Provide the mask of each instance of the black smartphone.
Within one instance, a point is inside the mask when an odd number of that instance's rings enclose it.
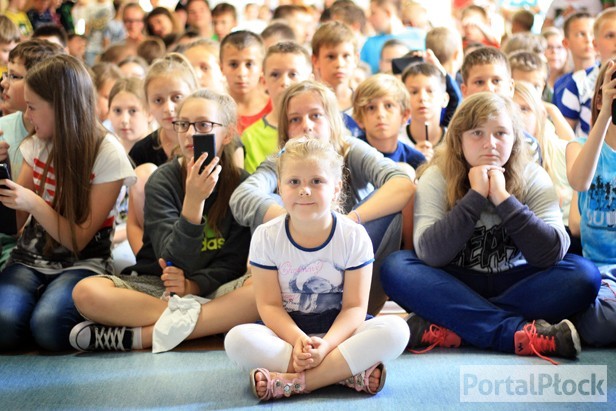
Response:
[[[5,234],[12,235],[17,234],[16,219],[16,214],[15,210],[7,207],[0,203],[0,232]],[[0,163],[0,180],[11,179],[10,170],[10,166],[6,163]],[[8,187],[4,185],[0,185],[0,188],[4,189],[8,189]]]
[[[10,170],[10,166],[6,163],[0,163],[0,180],[7,179],[11,180]],[[8,187],[4,185],[0,185],[0,188],[7,189],[8,189]]]
[[[612,102],[612,122],[615,126],[616,124],[616,100],[615,98]],[[612,75],[611,79],[613,80],[616,79],[616,73],[615,71]]]
[[[409,55],[398,58],[392,59],[392,70],[393,74],[401,74],[405,68],[412,64],[417,63],[424,62],[423,57],[415,55]]]
[[[196,162],[199,157],[205,152],[209,154],[208,155],[204,162],[203,166],[200,171],[201,172],[206,165],[209,165],[213,158],[217,155],[216,150],[216,143],[215,134],[212,133],[208,134],[194,134],[193,139],[194,161]]]

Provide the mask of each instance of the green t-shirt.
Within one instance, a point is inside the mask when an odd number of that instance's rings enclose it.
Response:
[[[244,130],[241,137],[245,153],[244,167],[246,171],[252,174],[261,163],[266,158],[278,150],[278,133],[277,129],[268,123],[264,117]]]

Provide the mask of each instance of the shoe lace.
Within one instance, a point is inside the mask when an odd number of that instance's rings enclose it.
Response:
[[[610,286],[609,282],[602,280],[602,285],[605,285],[612,293],[616,297],[616,291]],[[606,298],[605,297],[604,301],[616,301],[616,298]]]
[[[434,324],[431,324],[429,328],[425,330],[421,342],[431,344],[423,350],[414,350],[410,349],[409,351],[416,354],[422,354],[431,351],[435,347],[440,345],[444,343],[449,333],[449,330]]]
[[[543,352],[552,352],[556,351],[556,344],[554,336],[548,336],[538,333],[535,324],[535,320],[531,323],[527,323],[523,328],[523,332],[527,335],[529,341],[529,345],[533,353],[537,356],[544,360],[548,361],[554,365],[560,364],[548,357],[541,354]]]
[[[125,327],[95,327],[95,349],[100,350],[105,350],[126,351],[123,345],[123,340],[125,331]]]

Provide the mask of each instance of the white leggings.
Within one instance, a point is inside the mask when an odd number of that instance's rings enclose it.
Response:
[[[353,335],[337,346],[354,376],[379,362],[383,362],[397,358],[404,350],[408,344],[410,332],[407,324],[403,319],[395,315],[386,315],[373,318],[360,325]],[[264,325],[256,324],[243,324],[232,328],[227,334],[224,342],[225,350],[229,358],[239,366],[244,369],[264,368],[276,372],[286,372],[291,359],[293,349],[292,345],[281,339],[271,330]]]

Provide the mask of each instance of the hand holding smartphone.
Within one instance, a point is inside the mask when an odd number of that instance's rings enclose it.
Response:
[[[193,139],[194,161],[196,162],[201,155],[205,152],[208,154],[200,170],[200,174],[205,167],[210,164],[214,157],[217,155],[216,150],[216,143],[215,134],[211,133],[212,134],[194,134]]]
[[[612,102],[612,124],[616,125],[616,100],[615,98]],[[612,75],[611,79],[613,80],[616,79],[616,73],[615,71]]]
[[[17,233],[16,214],[15,210],[7,207],[0,203],[0,232],[6,234],[13,235]],[[10,170],[10,166],[6,163],[0,163],[0,180],[11,179]],[[10,189],[5,184],[0,185],[0,189]]]
[[[10,180],[11,178],[9,165],[6,163],[0,163],[0,180],[8,179]],[[5,185],[0,185],[0,188],[4,189],[8,189],[9,188]]]

